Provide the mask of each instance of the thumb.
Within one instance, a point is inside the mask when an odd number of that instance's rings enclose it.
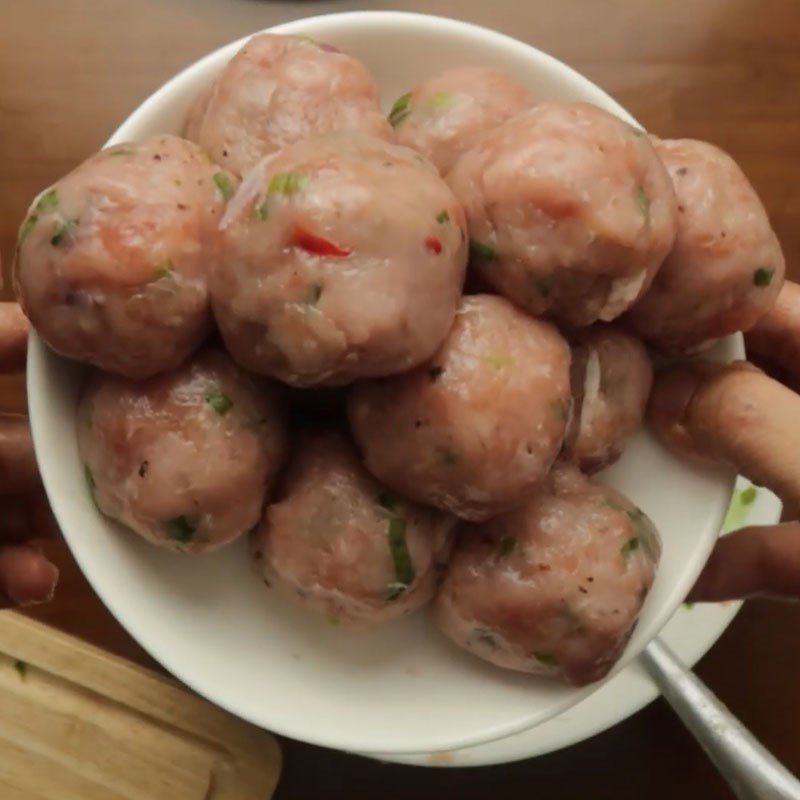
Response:
[[[728,365],[715,365],[699,362],[670,369],[658,376],[648,408],[648,417],[656,433],[667,446],[682,455],[731,465],[755,483],[770,488],[786,503],[796,507],[800,501],[800,396],[745,362]]]
[[[33,546],[21,545],[0,545],[0,609],[15,605],[27,605],[49,601],[53,596],[59,575],[58,568]]]

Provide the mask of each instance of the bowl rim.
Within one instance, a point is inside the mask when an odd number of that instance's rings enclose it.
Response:
[[[534,711],[511,722],[484,725],[479,732],[446,739],[422,737],[404,746],[376,747],[369,730],[342,738],[331,735],[318,735],[307,721],[289,724],[285,719],[277,724],[267,722],[246,703],[236,704],[219,698],[215,691],[174,663],[168,652],[138,631],[126,608],[125,600],[100,586],[92,577],[94,561],[72,546],[71,539],[79,536],[77,532],[69,533],[62,527],[65,540],[86,579],[118,622],[146,651],[182,682],[226,711],[259,727],[266,727],[279,734],[321,746],[353,752],[407,754],[461,749],[513,735],[554,717],[592,693],[632,662],[651,639],[655,637],[680,605],[708,557],[716,539],[716,532],[695,549],[648,626],[648,637],[632,652],[628,649],[606,678],[588,687],[578,688],[547,717],[537,718]],[[360,27],[399,24],[438,28],[489,41],[518,53],[520,57],[564,76],[565,82],[577,87],[592,102],[615,113],[632,124],[639,124],[628,112],[598,86],[573,68],[534,46],[495,30],[471,23],[439,16],[406,11],[351,11],[303,17],[254,32],[213,50],[182,69],[141,102],[103,145],[108,146],[130,138],[127,132],[145,123],[185,83],[217,62],[231,56],[252,36],[264,32],[295,34],[317,24],[329,26],[331,36],[343,28],[350,32]],[[72,516],[61,501],[63,493],[49,475],[44,457],[49,447],[43,421],[48,414],[43,375],[48,371],[46,346],[33,329],[30,334],[27,364],[27,386],[30,418],[35,450],[41,467],[43,483],[57,520],[69,520]],[[738,333],[735,345],[738,356],[743,356],[743,337]],[[726,510],[720,508],[716,528],[720,529]],[[733,492],[735,476],[731,472],[729,493]]]
[[[602,107],[614,106],[616,113],[638,127],[642,127],[635,118],[608,93],[577,70],[534,45],[526,43],[500,31],[470,22],[427,13],[389,10],[365,10],[357,11],[336,12],[299,18],[255,31],[236,40],[220,46],[191,63],[170,78],[140,103],[117,128],[103,146],[107,147],[123,141],[127,128],[138,125],[140,118],[149,116],[154,108],[180,84],[196,73],[202,71],[228,52],[235,53],[252,37],[261,33],[273,33],[290,35],[307,26],[322,22],[330,24],[355,27],[368,24],[412,23],[445,27],[475,36],[494,39],[497,43],[539,60],[541,64],[562,73],[571,81],[581,85],[582,91],[595,96]]]

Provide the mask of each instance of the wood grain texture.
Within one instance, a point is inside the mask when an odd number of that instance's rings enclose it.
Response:
[[[261,800],[271,797],[279,777],[281,758],[277,741],[268,733],[236,719],[165,678],[11,611],[0,616],[0,795],[6,800]]]
[[[0,0],[0,253],[9,265],[17,226],[32,196],[99,146],[133,107],[176,71],[214,47],[263,27],[301,16],[360,8],[398,8],[452,16],[492,27],[534,44],[577,68],[620,100],[643,124],[659,135],[706,138],[726,148],[742,165],[765,202],[786,252],[790,275],[800,280],[800,158],[796,157],[800,133],[800,3],[794,0],[561,0],[557,2],[512,0],[372,0],[368,2],[273,2],[253,0]],[[286,768],[278,798],[434,798],[447,794],[464,798],[519,797],[544,790],[549,800],[588,798],[729,798],[729,792],[665,706],[658,702],[617,728],[569,750],[523,764],[472,771],[424,771],[384,765],[287,741]],[[800,606],[751,603],[701,665],[700,674],[743,721],[796,772],[800,773],[800,649],[796,645]],[[146,662],[147,658],[104,610],[63,551],[64,581],[56,601],[38,615],[115,651]],[[0,405],[23,407],[19,382],[0,382]]]

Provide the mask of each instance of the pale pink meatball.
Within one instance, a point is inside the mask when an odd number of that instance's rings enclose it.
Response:
[[[573,411],[566,439],[564,456],[579,466],[584,472],[593,472],[615,462],[621,455],[629,439],[641,429],[653,381],[653,368],[647,351],[640,341],[623,331],[611,326],[601,325],[582,331],[574,336],[572,348],[572,377]]]
[[[669,171],[675,187],[678,205],[678,232],[675,245],[650,289],[629,313],[630,323],[641,336],[666,352],[679,352],[697,349],[719,337],[750,329],[774,304],[784,280],[785,262],[779,241],[772,229],[766,212],[755,191],[737,164],[724,152],[709,143],[686,139],[655,141],[656,150]]]
[[[114,146],[91,157],[35,200],[20,230],[15,271],[16,290],[26,314],[46,343],[61,354],[131,378],[145,378],[176,367],[203,342],[211,327],[207,277],[214,266],[213,248],[216,229],[234,185],[230,176],[215,166],[195,144],[174,136],[159,135],[140,142]]]
[[[549,323],[528,317],[502,298],[486,295],[464,297],[454,325],[440,350],[427,365],[404,375],[355,385],[347,407],[352,429],[370,471],[389,486],[417,501],[445,509],[467,520],[483,520],[518,504],[543,480],[562,446],[570,404],[570,353],[566,342]]]
[[[497,126],[519,112],[533,105],[533,97],[526,89],[498,70],[482,67],[458,67],[447,70],[415,87],[396,101],[388,119],[394,126],[398,142],[422,153],[445,175],[460,156],[474,145],[482,134]]]
[[[264,33],[252,37],[229,63],[213,84],[207,102],[199,98],[190,110],[184,132],[209,152],[214,160],[236,174],[243,175],[263,157],[314,134],[336,131],[356,131],[388,139],[392,138],[391,128],[382,113],[377,85],[363,64],[350,56],[308,38]]]
[[[222,223],[219,242],[220,266],[212,283],[212,301],[217,322],[229,351],[244,367],[298,386],[341,385],[359,378],[403,372],[430,358],[443,340],[453,320],[464,277],[467,249],[463,212],[445,183],[428,163],[408,149],[366,136],[333,134],[300,142],[263,161],[251,172],[232,201]]]
[[[198,138],[208,105],[213,92],[213,85],[204,89],[197,95],[189,108],[185,119],[183,133],[184,137],[190,141],[196,142]]]
[[[436,620],[445,636],[475,655],[501,667],[542,676],[556,677],[579,686],[602,679],[622,654],[652,584],[660,552],[658,535],[647,515],[616,491],[593,484],[573,467],[559,466],[554,469],[545,488],[531,496],[523,507],[483,524],[463,526],[436,603]]]
[[[97,374],[82,396],[78,413],[78,442],[90,490],[99,511],[120,522],[154,544],[172,550],[196,553],[214,550],[252,529],[259,519],[267,493],[283,461],[286,448],[285,421],[274,388],[249,378],[220,350],[202,350],[174,372],[139,382]]]
[[[598,320],[610,321],[625,311],[646,291],[673,243],[676,226],[675,198],[669,178],[646,134],[604,111],[586,103],[559,104],[547,102],[523,112],[482,136],[473,148],[461,157],[447,179],[464,207],[470,231],[472,262],[484,280],[513,302],[534,315],[548,314],[568,326],[586,326]]]
[[[285,478],[279,500],[267,508],[263,520],[252,536],[252,551],[257,568],[267,586],[314,612],[324,614],[330,621],[354,628],[369,628],[414,611],[432,600],[451,546],[451,533],[455,520],[442,513],[413,504],[387,491],[365,471],[352,445],[339,433],[328,431],[301,435]]]

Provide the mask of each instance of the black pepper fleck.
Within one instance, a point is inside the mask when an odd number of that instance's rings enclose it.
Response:
[[[138,473],[140,477],[145,477],[149,469],[149,461],[146,460],[142,462],[139,468]]]
[[[436,381],[444,372],[444,368],[440,366],[432,366],[428,372],[430,377],[432,381]]]

